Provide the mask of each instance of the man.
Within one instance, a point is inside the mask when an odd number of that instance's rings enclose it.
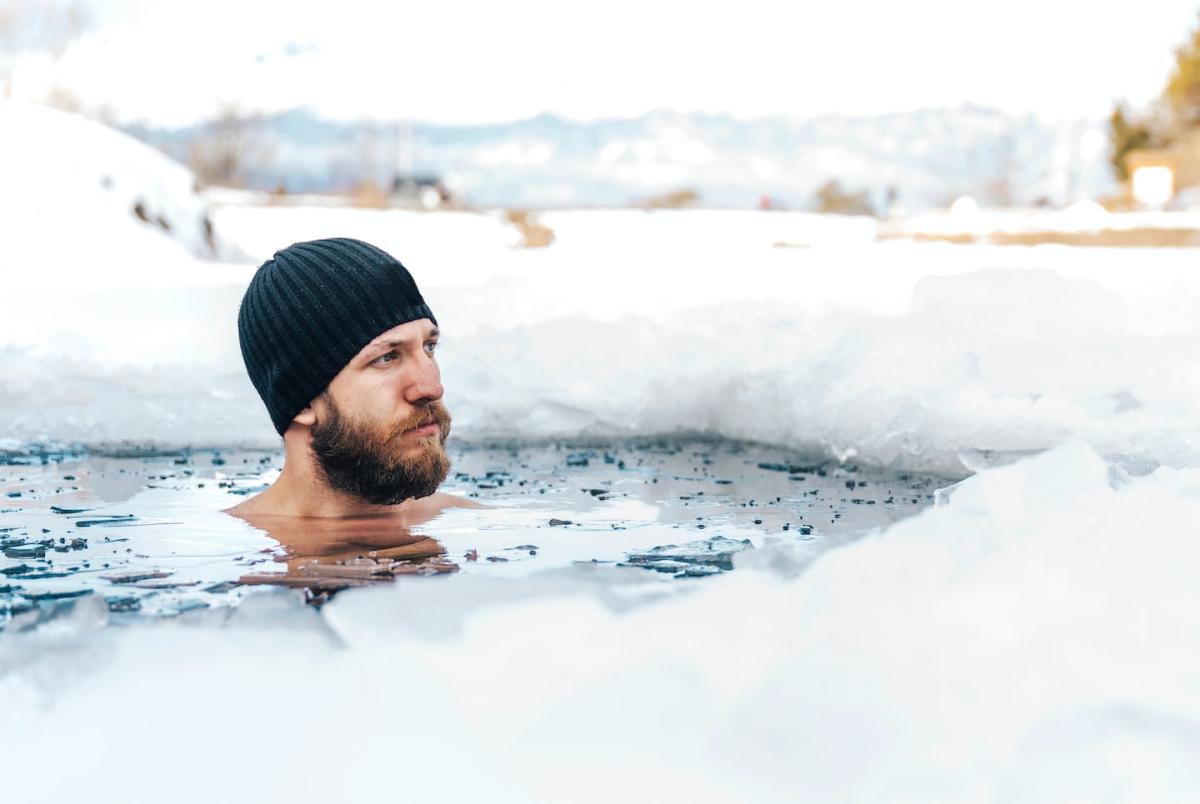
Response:
[[[240,345],[248,373],[284,442],[285,461],[281,476],[265,491],[226,511],[273,532],[317,535],[324,530],[316,520],[358,519],[353,543],[369,546],[377,539],[394,546],[407,526],[426,520],[447,507],[471,503],[437,491],[451,464],[443,446],[451,428],[435,353],[439,336],[437,322],[408,271],[388,253],[359,240],[336,238],[297,243],[280,251],[258,269],[243,297],[238,319]],[[346,535],[344,526],[331,531]]]

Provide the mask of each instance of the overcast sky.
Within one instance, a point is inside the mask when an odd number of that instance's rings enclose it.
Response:
[[[16,94],[34,96],[54,78],[92,105],[106,103],[123,119],[180,125],[212,114],[223,100],[266,111],[305,105],[332,116],[407,117],[448,122],[505,121],[549,110],[578,119],[633,115],[660,108],[729,112],[742,117],[769,114],[874,113],[970,102],[1054,118],[1106,114],[1114,97],[1144,104],[1163,87],[1175,48],[1200,19],[1200,0],[1149,0],[1140,4],[1068,0],[902,0],[806,3],[744,0],[714,4],[636,0],[572,3],[562,0],[396,3],[360,0],[318,3],[217,0],[141,3],[128,0],[83,1],[91,27],[63,56],[52,73],[48,56],[23,55],[16,74]]]

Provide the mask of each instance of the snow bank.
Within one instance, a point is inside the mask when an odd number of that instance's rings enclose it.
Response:
[[[981,473],[956,487],[946,504],[818,558],[797,580],[791,576],[797,544],[753,552],[737,572],[696,585],[692,593],[631,608],[610,580],[597,595],[585,575],[615,568],[533,576],[516,583],[479,577],[350,592],[331,603],[323,621],[281,595],[236,612],[228,628],[95,629],[87,614],[16,639],[0,636],[0,745],[9,789],[19,801],[125,801],[133,788],[144,797],[200,802],[235,791],[246,801],[328,796],[358,800],[402,790],[406,798],[483,796],[502,801],[698,800],[703,801],[1163,801],[1189,797],[1200,781],[1195,755],[1200,723],[1200,617],[1194,576],[1200,545],[1190,525],[1200,514],[1200,471],[1163,468],[1139,479],[1110,468],[1089,448],[1076,441],[1030,460]],[[70,773],[19,773],[61,753],[64,735],[71,735]]]
[[[774,248],[774,241],[788,238],[788,221],[765,213],[558,213],[544,217],[558,237],[547,249],[515,249],[516,236],[499,219],[471,214],[269,209],[221,209],[217,227],[257,260],[295,240],[338,233],[367,238],[395,252],[415,272],[446,333],[440,360],[458,436],[467,438],[645,434],[686,428],[912,468],[962,472],[961,452],[1037,450],[1080,436],[1099,449],[1177,465],[1200,465],[1200,366],[1194,353],[1200,288],[1192,250],[1013,248],[841,240],[807,248]],[[46,263],[11,289],[10,326],[0,336],[7,375],[0,389],[0,437],[97,443],[126,440],[179,445],[273,444],[275,437],[242,368],[234,324],[238,301],[254,265],[217,265],[178,258],[169,263],[120,263],[101,273],[75,264]]]
[[[501,215],[225,205],[214,213],[216,232],[247,256],[238,265],[200,260],[187,250],[181,223],[169,233],[135,219],[127,203],[142,185],[185,207],[193,201],[185,169],[93,123],[59,113],[7,104],[0,108],[26,137],[40,129],[62,141],[3,193],[6,237],[0,240],[5,326],[0,332],[0,437],[10,444],[49,440],[100,444],[125,440],[166,446],[275,445],[277,439],[243,370],[235,326],[237,305],[256,264],[295,240],[334,235],[358,236],[391,250],[413,270],[445,330],[441,362],[457,435],[464,438],[626,435],[695,429],[902,467],[961,473],[992,453],[1044,449],[1076,436],[1103,451],[1176,466],[1200,466],[1200,363],[1194,355],[1200,288],[1193,249],[1013,248],[876,241],[874,221],[793,213],[694,211],[561,211],[541,216],[557,237],[547,248],[527,249]],[[47,217],[51,196],[68,196],[54,220]],[[96,173],[111,169],[115,185],[102,188]]]
[[[981,209],[969,196],[957,200],[949,211],[927,213],[887,222],[880,230],[886,235],[908,237],[931,236],[944,237],[969,236],[979,238],[1000,234],[1005,234],[1125,232],[1142,229],[1168,231],[1175,230],[1200,231],[1200,211],[1161,211],[1109,212],[1098,203],[1089,201],[1078,202],[1061,210],[1029,209]]]
[[[57,260],[87,260],[86,270],[104,273],[110,264],[125,260],[171,260],[180,247],[199,257],[237,254],[222,245],[208,220],[206,206],[193,189],[194,177],[188,169],[133,138],[82,116],[24,103],[0,100],[0,132],[4,133],[0,155],[0,215],[5,239],[3,270],[15,274],[36,269],[40,251],[48,249]]]

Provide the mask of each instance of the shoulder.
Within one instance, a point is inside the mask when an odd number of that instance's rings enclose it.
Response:
[[[489,506],[474,500],[460,496],[442,492],[437,492],[421,501],[427,503],[430,507],[438,510],[442,510],[452,508],[461,508],[480,509],[489,508]]]
[[[244,517],[255,513],[255,508],[257,507],[254,503],[253,499],[249,499],[228,508],[222,510],[223,513],[234,516]]]
[[[245,499],[233,506],[223,509],[223,513],[237,517],[245,518],[251,516],[268,515],[278,513],[279,501],[276,499],[277,495],[273,493],[274,485],[261,492]]]

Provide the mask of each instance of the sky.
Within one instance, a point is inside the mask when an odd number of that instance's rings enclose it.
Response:
[[[637,115],[658,109],[731,113],[741,118],[768,115],[871,114],[971,103],[1055,119],[1105,116],[1116,98],[1144,105],[1163,88],[1175,48],[1200,21],[1200,0],[1150,0],[1136,6],[1080,0],[937,0],[809,2],[609,0],[584,4],[545,0],[493,2],[305,2],[77,0],[86,29],[57,56],[8,43],[13,95],[35,99],[54,85],[66,87],[86,105],[104,108],[119,121],[181,126],[211,116],[226,102],[264,113],[304,105],[332,118],[404,118],[452,123],[495,122],[549,112],[580,120]],[[0,0],[16,13],[72,5],[65,0]]]

